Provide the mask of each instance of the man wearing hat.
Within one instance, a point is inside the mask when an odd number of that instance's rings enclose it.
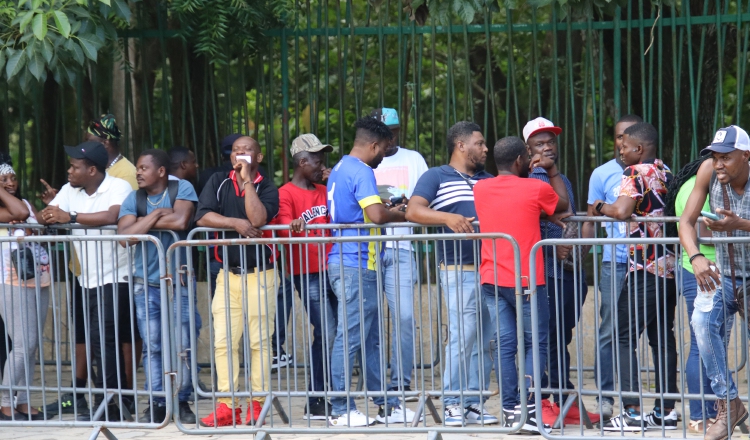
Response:
[[[221,164],[215,167],[206,168],[200,172],[198,181],[196,187],[196,191],[199,196],[209,179],[215,174],[219,172],[226,173],[230,172],[232,170],[232,166],[230,158],[233,143],[243,135],[235,133],[225,136],[222,140],[220,145],[221,151]]]
[[[750,276],[750,259],[743,257],[750,254],[750,246],[747,242],[716,245],[716,261],[710,261],[699,250],[696,222],[701,214],[704,199],[708,196],[711,210],[720,220],[703,217],[714,237],[750,237],[750,143],[749,135],[742,128],[733,125],[717,131],[712,144],[703,150],[701,154],[711,154],[714,160],[704,162],[697,174],[695,187],[690,195],[680,220],[679,236],[693,269],[699,286],[691,321],[696,335],[698,346],[712,389],[718,398],[716,422],[705,433],[705,440],[722,440],[732,433],[735,427],[748,418],[748,412],[738,396],[738,391],[727,364],[726,341],[729,337],[724,324],[735,319],[735,313],[746,306],[745,280]],[[747,325],[745,318],[740,315],[740,325]]]
[[[126,277],[129,273],[127,249],[109,242],[77,241],[73,243],[77,260],[82,270],[78,280],[82,287],[86,306],[92,364],[96,369],[94,376],[94,385],[98,388],[118,389],[127,387],[122,355],[118,357],[116,338],[123,344],[139,340],[141,336],[131,334],[131,304]],[[89,226],[116,225],[121,204],[132,191],[130,184],[124,180],[107,174],[105,170],[109,162],[107,150],[101,142],[87,141],[75,147],[64,147],[71,163],[68,172],[68,181],[45,209],[41,211],[38,219],[41,224],[58,224],[77,223]],[[121,420],[118,406],[121,399],[117,396],[111,400],[108,412],[108,420]],[[72,229],[73,236],[114,235],[115,231]],[[122,402],[129,407],[133,397],[122,395]],[[100,404],[105,396],[97,393],[95,403]],[[83,418],[89,418],[96,409],[95,405],[89,414],[78,414]],[[121,365],[115,365],[119,358]]]
[[[321,393],[330,388],[330,357],[337,326],[337,300],[324,274],[327,267],[325,256],[330,249],[331,244],[323,245],[315,244],[301,245],[285,245],[285,284],[290,279],[299,294],[312,326],[313,341],[308,355],[311,360],[310,377],[307,388],[312,392]],[[278,236],[305,237],[321,237],[330,235],[325,229],[306,230],[306,225],[328,223],[327,196],[326,186],[320,184],[325,168],[325,154],[333,151],[333,146],[323,143],[313,134],[303,134],[293,140],[290,150],[294,172],[291,181],[279,188],[279,212],[273,224],[289,225],[290,231],[277,231]],[[323,396],[310,396],[305,407],[305,418],[312,420],[326,420],[330,415],[330,405]],[[280,339],[286,327],[286,317],[290,312],[292,304],[291,298],[282,298],[277,301],[287,302],[277,304],[277,330],[280,345],[284,343]]]
[[[570,246],[559,246],[556,255],[560,261],[555,261],[554,247],[547,246],[543,248],[550,320],[549,331],[550,362],[549,383],[551,389],[574,388],[569,379],[570,358],[567,347],[570,343],[587,291],[582,264],[583,255],[578,254],[574,260]],[[565,185],[570,203],[569,212],[576,213],[576,207],[572,185],[556,166],[558,159],[557,137],[563,130],[544,117],[537,117],[526,124],[523,130],[524,139],[531,156],[540,155],[551,160],[551,167],[546,169],[540,166],[534,167],[528,177],[551,183],[553,179],[561,179]],[[545,397],[542,402],[542,416],[544,423],[553,426],[560,415],[560,400],[568,396],[560,393],[553,393],[554,404]],[[552,222],[540,220],[541,238],[563,238],[563,228]],[[567,424],[580,424],[580,412],[577,405],[573,405],[562,421]],[[590,412],[589,417],[594,423],[598,421],[598,416]],[[547,383],[546,373],[542,380]]]
[[[121,133],[116,123],[114,115],[110,114],[105,114],[98,119],[90,123],[85,136],[85,141],[92,141],[101,143],[105,147],[107,154],[107,164],[105,168],[107,174],[127,181],[131,186],[133,190],[138,190],[138,185],[136,179],[136,168],[129,160],[120,153],[119,142],[121,138]]]
[[[393,321],[391,329],[393,333],[390,365],[391,369],[388,390],[411,393],[411,379],[414,362],[414,288],[418,273],[412,243],[407,240],[397,242],[387,242],[382,262],[384,288]],[[429,169],[422,155],[415,151],[399,147],[400,125],[397,110],[390,108],[379,108],[372,111],[371,115],[385,124],[391,131],[393,136],[382,162],[374,171],[379,193],[384,202],[390,205],[406,205],[419,179]],[[411,228],[386,228],[387,235],[407,235],[412,233]],[[417,395],[404,395],[406,401],[417,401]]]

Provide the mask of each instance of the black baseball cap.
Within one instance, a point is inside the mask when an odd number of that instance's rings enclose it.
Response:
[[[228,135],[222,139],[221,144],[221,151],[223,155],[227,156],[231,155],[232,151],[232,147],[234,142],[241,137],[245,136],[244,135],[236,133]]]
[[[72,158],[77,159],[87,159],[91,161],[95,164],[105,169],[108,164],[108,154],[103,144],[96,141],[87,141],[75,146],[64,146],[67,155]]]

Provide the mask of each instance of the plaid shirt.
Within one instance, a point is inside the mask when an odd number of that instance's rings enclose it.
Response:
[[[544,246],[543,250],[545,258],[545,271],[547,278],[552,277],[561,278],[564,276],[561,259],[555,263],[554,253],[554,246]],[[542,239],[552,239],[563,238],[563,228],[555,224],[541,219],[540,226]],[[561,173],[560,175],[566,187],[569,199],[571,212],[575,213],[575,200],[571,183],[566,176]],[[534,178],[545,182],[549,184],[550,182],[547,172],[544,168],[535,167],[529,175],[530,178]]]

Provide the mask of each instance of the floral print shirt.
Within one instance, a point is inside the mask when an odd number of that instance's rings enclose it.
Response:
[[[637,202],[632,216],[655,217],[660,217],[664,215],[664,199],[666,195],[668,183],[672,178],[672,173],[666,168],[661,160],[656,159],[651,162],[646,162],[626,167],[623,172],[622,181],[619,195],[630,197]],[[643,270],[661,277],[674,278],[675,258],[672,246],[638,244],[629,246],[629,257],[630,271]],[[629,238],[658,238],[664,236],[664,224],[659,222],[629,222]]]

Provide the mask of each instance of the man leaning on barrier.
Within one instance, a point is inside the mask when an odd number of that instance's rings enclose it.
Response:
[[[711,211],[720,216],[720,221],[704,217],[704,221],[715,237],[750,237],[750,163],[750,139],[744,129],[733,125],[717,131],[712,144],[703,150],[701,154],[712,154],[712,161],[705,162],[698,172],[694,189],[690,195],[680,220],[679,235],[693,269],[697,281],[698,289],[691,322],[695,333],[700,354],[713,390],[717,397],[717,409],[716,422],[706,431],[705,440],[723,440],[730,436],[735,427],[747,419],[748,412],[741,400],[727,364],[727,344],[735,313],[742,309],[747,310],[747,278],[750,274],[750,261],[747,257],[750,246],[747,242],[716,245],[717,261],[711,261],[699,251],[696,226],[705,199],[708,195]],[[741,314],[742,325],[747,325],[745,314]]]
[[[334,243],[328,254],[328,270],[330,282],[338,301],[338,325],[331,358],[332,392],[352,392],[352,374],[355,360],[359,354],[362,369],[360,374],[366,378],[366,386],[369,391],[381,392],[384,388],[381,366],[383,362],[380,343],[380,327],[382,320],[377,272],[382,258],[381,242]],[[327,183],[328,205],[332,223],[340,224],[359,223],[372,223],[379,224],[404,221],[404,212],[399,206],[387,210],[381,202],[373,171],[381,162],[392,136],[387,126],[380,121],[368,116],[360,119],[354,125],[356,132],[352,150],[333,167]],[[376,418],[369,417],[356,409],[354,398],[348,395],[332,397],[332,425],[337,426],[366,426],[378,421],[382,423],[410,423],[414,417],[414,412],[402,406],[395,394],[386,398],[380,395],[373,396],[373,402],[380,407]],[[334,237],[379,235],[380,229],[334,229]]]
[[[648,365],[648,359],[639,359],[637,352],[639,338],[645,327],[652,352],[656,375],[654,393],[677,393],[677,358],[674,325],[676,301],[676,286],[674,280],[675,257],[671,245],[659,245],[640,243],[629,247],[630,268],[617,304],[616,328],[618,333],[619,375],[622,392],[638,392],[641,386],[641,368]],[[664,200],[672,174],[656,156],[658,139],[658,133],[652,125],[642,122],[626,128],[620,155],[625,165],[619,197],[612,205],[598,199],[595,204],[595,212],[621,220],[629,220],[631,216],[662,217],[664,213]],[[676,429],[678,415],[674,410],[674,399],[656,397],[654,410],[645,414],[641,414],[641,402],[637,397],[622,397],[622,414],[601,424],[604,431],[639,431],[643,429]],[[642,239],[664,237],[664,225],[659,222],[629,222],[629,237]]]
[[[601,293],[598,349],[596,353],[599,368],[595,369],[598,387],[602,391],[614,391],[613,340],[613,310],[622,289],[628,267],[628,250],[625,244],[603,246],[599,283],[599,289]],[[625,129],[643,120],[638,115],[625,115],[619,119],[614,128],[614,158],[594,170],[589,180],[588,205],[587,215],[591,217],[598,215],[595,211],[595,201],[600,200],[610,204],[614,203],[619,196],[623,172],[625,165],[619,156]],[[606,230],[607,238],[627,238],[626,222],[606,222],[601,225]],[[595,413],[605,418],[612,418],[614,399],[609,396],[603,396],[600,400],[597,396],[598,406]],[[595,222],[584,222],[582,229],[582,238],[595,238]]]
[[[475,254],[474,241],[470,240],[438,241],[439,276],[448,310],[448,342],[444,356],[443,396],[445,416],[444,423],[448,426],[461,426],[465,424],[494,424],[500,422],[497,417],[489,413],[483,405],[486,398],[480,397],[478,391],[488,391],[492,366],[490,351],[490,340],[494,328],[487,305],[478,289],[477,268],[479,256]],[[438,230],[442,233],[475,233],[472,223],[476,217],[473,188],[478,181],[494,177],[484,170],[487,153],[486,143],[480,127],[475,123],[462,120],[448,130],[447,143],[450,160],[448,165],[431,168],[419,180],[407,208],[407,219],[416,223],[445,226]],[[475,392],[471,395],[464,395],[465,390]]]
[[[562,226],[559,214],[569,215],[570,204],[567,189],[552,157],[537,152],[532,158],[523,141],[517,137],[506,137],[495,143],[493,155],[498,169],[498,177],[478,182],[474,188],[475,200],[482,233],[504,233],[510,235],[517,241],[520,250],[522,287],[528,288],[531,251],[534,245],[541,240],[541,230],[537,227],[540,217]],[[480,278],[484,297],[498,324],[497,345],[497,373],[502,384],[502,402],[506,428],[510,427],[522,413],[522,406],[526,406],[527,416],[520,432],[538,434],[541,427],[549,431],[549,425],[541,423],[532,394],[520,397],[516,359],[518,349],[516,297],[521,293],[516,291],[516,272],[513,246],[506,240],[483,239]],[[550,323],[550,310],[548,304],[544,260],[542,253],[536,253],[537,304],[540,365],[546,365],[548,330]],[[533,376],[533,358],[535,354],[532,344],[531,306],[528,295],[523,301],[523,319],[526,378]],[[549,183],[529,178],[530,169],[541,168],[550,173]],[[513,206],[514,216],[504,216],[496,204],[495,200],[503,200],[506,206]],[[527,380],[527,389],[532,384]]]
[[[330,244],[285,245],[286,257],[286,270],[300,296],[312,326],[312,343],[309,348],[310,370],[309,391],[321,393],[327,390],[330,383],[330,355],[336,334],[337,303],[329,282],[325,275],[327,252],[330,248]],[[325,237],[327,230],[306,230],[306,225],[328,223],[327,198],[326,187],[317,183],[323,180],[325,168],[325,153],[333,152],[333,146],[322,143],[314,134],[304,134],[293,140],[290,150],[294,171],[291,181],[279,188],[279,212],[273,224],[289,225],[291,231],[278,231],[278,236],[307,237]],[[305,405],[304,418],[311,420],[326,420],[330,414],[330,405],[323,395],[310,397]],[[283,304],[276,304],[279,309]]]
[[[195,211],[194,203],[198,199],[191,184],[185,180],[168,181],[170,159],[166,151],[153,149],[143,151],[139,157],[136,166],[136,178],[140,190],[131,193],[121,205],[118,224],[118,235],[150,234],[161,240],[165,252],[175,240],[171,233],[150,232],[154,229],[174,230],[185,240],[187,229]],[[162,321],[169,318],[161,315],[162,305],[162,292],[160,286],[159,254],[154,243],[135,243],[134,268],[132,275],[134,279],[134,292],[138,329],[143,340],[143,360],[146,377],[145,389],[153,391],[164,391],[165,374],[162,358],[168,343],[162,340]],[[191,392],[191,379],[186,360],[178,359],[176,367],[182,369],[182,383],[178,385],[179,420],[185,424],[195,424],[195,416],[188,403]],[[181,312],[177,326],[183,349],[190,350],[190,327],[188,294],[187,289],[174,289],[175,294],[180,290]],[[139,421],[143,423],[161,423],[166,417],[166,398],[158,396],[153,398]],[[180,276],[173,267],[168,269],[174,278],[174,283],[180,282]]]
[[[562,390],[575,388],[570,380],[570,356],[567,346],[572,342],[573,332],[580,318],[582,306],[588,291],[582,261],[584,253],[580,248],[573,252],[573,246],[561,245],[543,247],[546,282],[546,291],[549,305],[549,370],[543,372],[541,387],[554,389],[552,395],[553,403],[549,399],[549,394],[542,394],[542,419],[545,424],[553,425],[560,415],[561,404],[567,397]],[[524,140],[532,156],[542,156],[545,160],[535,165],[527,177],[555,185],[561,185],[566,191],[566,198],[569,202],[568,210],[571,214],[577,212],[572,185],[566,176],[560,172],[556,165],[558,160],[558,137],[562,130],[547,119],[539,117],[528,122],[523,129]],[[562,227],[543,218],[540,222],[541,239],[558,239],[577,236],[578,228],[576,223],[569,223]],[[563,424],[581,424],[581,419],[577,401],[575,402],[564,416]],[[599,422],[599,415],[588,413],[589,419],[594,423]]]
[[[74,241],[75,255],[81,268],[81,274],[78,279],[83,288],[83,301],[85,310],[92,365],[96,368],[93,380],[95,387],[111,391],[130,387],[125,376],[125,358],[117,353],[119,345],[140,340],[139,333],[131,334],[134,306],[131,301],[126,277],[130,274],[127,251],[113,242]],[[101,142],[87,141],[75,147],[64,147],[70,159],[68,181],[45,209],[40,212],[39,221],[44,224],[63,224],[74,223],[95,227],[116,224],[121,204],[132,191],[130,184],[124,180],[106,174],[107,153]],[[108,420],[121,420],[119,405],[125,405],[131,414],[135,409],[133,395],[113,396],[106,413]],[[74,229],[70,232],[75,236],[114,235],[114,231]],[[85,409],[78,406],[79,419],[88,420],[91,416],[80,412]],[[97,406],[105,399],[104,395],[96,393],[94,398]]]
[[[211,306],[213,320],[214,354],[216,364],[217,392],[239,392],[240,355],[239,346],[246,326],[251,370],[250,375],[252,392],[265,393],[271,391],[271,360],[272,352],[270,340],[275,312],[278,281],[270,249],[266,245],[220,246],[218,254],[223,266],[216,279],[216,291]],[[235,230],[224,234],[227,239],[262,237],[260,229],[277,215],[279,203],[278,191],[271,178],[264,178],[258,171],[258,164],[263,158],[259,144],[251,137],[244,136],[234,141],[230,158],[234,168],[228,173],[216,173],[210,178],[200,196],[195,218],[198,226]],[[200,420],[201,424],[209,427],[228,426],[243,423],[239,399],[232,397],[220,397],[215,412]],[[246,423],[253,424],[258,420],[266,396],[260,395],[248,399]]]

